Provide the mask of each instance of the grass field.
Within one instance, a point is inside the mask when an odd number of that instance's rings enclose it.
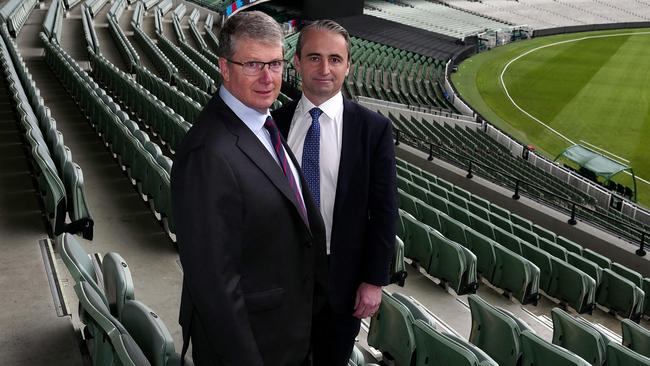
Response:
[[[463,98],[490,122],[524,143],[533,145],[552,159],[572,143],[595,146],[618,157],[617,159],[632,166],[636,174],[647,182],[637,180],[639,202],[650,208],[650,88],[650,29],[582,33],[545,37],[514,43],[479,54],[463,62],[451,79]],[[631,177],[622,173],[615,177],[615,181],[631,186]]]

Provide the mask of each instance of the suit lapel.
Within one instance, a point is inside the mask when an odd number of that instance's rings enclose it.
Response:
[[[293,205],[299,215],[300,215],[299,203],[297,201],[282,170],[275,160],[255,135],[223,101],[219,98],[221,103],[222,119],[229,131],[238,137],[236,143],[238,147],[268,178],[272,183]],[[283,145],[286,153],[294,160],[290,154],[283,138]]]
[[[355,104],[343,98],[343,117],[342,140],[341,151],[337,181],[337,185],[333,215],[332,232],[332,238],[334,235],[337,219],[346,216],[342,212],[348,189],[349,177],[354,174],[355,158],[354,150],[360,141],[359,135],[360,127],[356,120],[355,113]]]

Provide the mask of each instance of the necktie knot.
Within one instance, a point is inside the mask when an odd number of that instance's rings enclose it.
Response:
[[[312,122],[318,122],[320,116],[323,112],[320,108],[316,107],[313,107],[309,112],[309,113],[312,118]]]
[[[264,126],[267,130],[272,131],[273,131],[277,128],[273,119],[271,116],[268,116],[265,121]]]

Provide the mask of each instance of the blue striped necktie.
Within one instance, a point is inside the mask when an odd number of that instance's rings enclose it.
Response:
[[[309,225],[307,214],[304,202],[299,190],[292,171],[288,162],[283,146],[281,142],[280,133],[274,121],[270,115],[266,120],[264,126],[269,132],[271,140],[273,146],[281,168],[286,178],[298,204],[301,216],[305,223]]]
[[[305,137],[303,149],[302,162],[302,168],[305,179],[315,201],[318,207],[320,208],[320,166],[319,162],[320,146],[320,127],[319,118],[323,111],[316,107],[310,110],[309,113],[312,119],[311,125]]]

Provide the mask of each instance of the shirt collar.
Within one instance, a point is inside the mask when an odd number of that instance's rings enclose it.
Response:
[[[308,114],[312,108],[317,107],[321,109],[324,114],[332,120],[334,120],[340,113],[343,107],[343,98],[341,92],[339,92],[319,106],[315,106],[303,93],[300,100],[299,105],[301,109],[301,113]]]
[[[236,114],[253,133],[257,134],[262,129],[267,118],[269,116],[268,109],[266,113],[261,113],[254,109],[247,106],[240,101],[233,95],[222,85],[219,89],[219,95],[227,106]]]

